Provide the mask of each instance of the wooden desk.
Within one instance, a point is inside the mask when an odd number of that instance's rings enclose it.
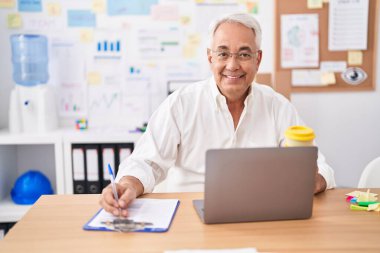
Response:
[[[162,252],[170,249],[225,248],[255,247],[261,252],[380,252],[380,217],[379,213],[360,211],[351,211],[343,195],[353,189],[334,189],[315,197],[313,217],[308,220],[242,223],[236,224],[202,225],[192,206],[192,199],[202,198],[202,193],[151,194],[146,196],[152,198],[178,198],[181,202],[175,218],[168,233],[127,233],[88,231],[83,231],[82,227],[99,208],[98,203],[99,195],[59,195],[42,197],[14,227],[0,243],[0,252],[39,252],[76,252],[80,253],[113,252]],[[374,189],[373,192],[380,193],[380,189]]]

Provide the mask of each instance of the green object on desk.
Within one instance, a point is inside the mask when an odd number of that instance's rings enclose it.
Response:
[[[372,201],[366,201],[362,202],[357,202],[359,206],[366,207],[368,207],[368,205],[375,204],[379,203],[380,202]]]
[[[367,211],[367,207],[355,205],[351,204],[350,207],[351,211],[352,210]]]

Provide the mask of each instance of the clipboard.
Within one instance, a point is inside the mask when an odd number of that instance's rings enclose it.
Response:
[[[136,226],[136,229],[128,230],[128,232],[154,232],[159,233],[168,231],[178,208],[180,201],[177,199],[156,199],[140,198],[134,200],[128,208],[129,215],[127,219],[141,226]],[[111,223],[118,218],[108,213],[103,209],[100,209],[83,227],[84,230],[95,231],[113,231],[115,232],[120,231],[112,227]]]

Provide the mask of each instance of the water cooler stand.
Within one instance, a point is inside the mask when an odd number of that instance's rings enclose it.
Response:
[[[28,133],[39,132],[47,132],[56,129],[58,125],[58,120],[56,110],[56,105],[54,99],[54,92],[46,85],[41,85],[29,87],[26,86],[16,85],[14,89],[12,90],[10,98],[9,121],[9,129],[11,133],[17,133],[24,132]]]

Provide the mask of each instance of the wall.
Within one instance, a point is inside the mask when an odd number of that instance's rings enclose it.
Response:
[[[360,174],[365,165],[374,158],[380,155],[380,90],[372,92],[340,93],[300,93],[292,95],[292,101],[295,105],[303,118],[308,124],[314,128],[317,134],[319,146],[326,157],[330,165],[335,169],[337,184],[341,187],[353,187],[357,186]],[[8,124],[8,111],[9,95],[10,91],[13,87],[12,76],[12,70],[10,62],[10,50],[8,34],[3,31],[6,26],[5,10],[0,10],[0,112],[0,128],[6,128]],[[377,86],[380,86],[380,50],[378,50],[377,63]],[[273,24],[273,13],[262,17],[261,22],[267,24]],[[271,59],[271,49],[264,50],[264,57]],[[269,6],[273,6],[273,1],[263,1]],[[264,32],[268,32],[267,28],[263,28]],[[380,40],[378,40],[378,48],[380,48]],[[267,69],[271,69],[270,65]]]
[[[9,36],[19,33],[40,34],[47,36],[49,44],[49,79],[47,84],[55,91],[60,125],[73,127],[76,118],[87,118],[91,127],[113,126],[134,129],[146,122],[151,114],[166,97],[168,81],[191,81],[204,79],[210,74],[206,56],[206,49],[208,45],[208,26],[211,20],[226,13],[239,12],[249,12],[261,21],[263,30],[271,30],[273,25],[273,2],[261,0],[205,0],[201,1],[187,0],[102,0],[28,1],[6,0],[15,3],[12,8],[0,8],[0,44],[1,58],[0,89],[1,93],[0,126],[6,127],[10,91],[13,87]],[[273,46],[273,33],[266,33],[263,37],[262,48],[266,53],[260,69],[268,73],[272,70]],[[8,27],[7,18],[16,13],[20,15],[22,24],[18,26]],[[21,2],[40,6],[38,11],[18,11]],[[120,46],[118,50],[110,50],[117,42]]]
[[[292,94],[292,101],[305,121],[315,129],[320,147],[330,165],[334,168],[336,175],[336,179],[338,187],[356,187],[362,171],[369,162],[380,155],[380,51],[380,40],[378,37],[377,44],[377,51],[376,90],[371,92],[324,93]],[[380,17],[379,19],[377,36],[380,32]]]

